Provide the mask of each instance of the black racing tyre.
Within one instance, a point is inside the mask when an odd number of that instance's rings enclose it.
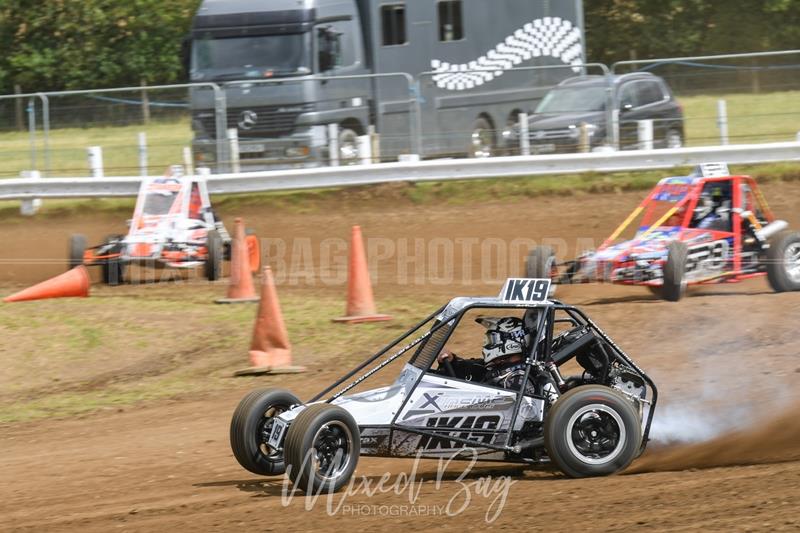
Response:
[[[102,266],[102,276],[103,282],[110,286],[117,286],[123,283],[125,278],[126,266],[125,262],[116,257],[105,261]],[[106,237],[104,243],[108,244],[121,241],[124,237],[121,235],[113,234]],[[120,253],[122,249],[122,245],[116,245],[107,252],[113,254]]]
[[[86,249],[86,245],[87,241],[85,236],[80,234],[73,234],[70,238],[69,251],[68,270],[84,264],[84,253]]]
[[[555,254],[552,248],[548,246],[538,246],[530,251],[526,259],[525,271],[527,278],[548,279],[552,279],[554,270],[556,267],[556,259]]]
[[[775,292],[800,291],[800,232],[785,231],[779,233],[770,240],[770,246],[767,253],[767,275],[769,284]]]
[[[352,129],[344,127],[339,130],[338,140],[339,152],[339,161],[341,165],[349,165],[356,164],[359,162],[358,139],[358,133]]]
[[[204,266],[204,276],[210,281],[216,281],[222,276],[222,267],[224,252],[222,238],[217,230],[210,230],[207,235],[207,257]]]
[[[323,403],[312,405],[300,413],[288,428],[284,448],[287,472],[295,487],[306,492],[318,493],[338,490],[348,482],[356,467],[360,451],[360,440],[359,429],[354,419],[346,410],[334,405]]]
[[[665,135],[664,142],[666,148],[681,148],[684,144],[684,140],[681,131],[677,129],[672,128],[667,131]]]
[[[272,427],[274,417],[301,403],[293,394],[286,390],[275,388],[266,388],[252,391],[241,400],[233,414],[230,427],[230,443],[234,456],[242,467],[251,472],[260,475],[282,475],[285,471],[284,457],[281,451],[269,448],[267,443]]]
[[[494,132],[488,121],[484,118],[480,117],[473,122],[470,139],[468,147],[468,156],[471,158],[480,158],[491,157],[495,151],[495,145]]]
[[[662,299],[673,302],[679,301],[685,293],[687,284],[686,279],[686,269],[688,258],[688,248],[685,243],[678,241],[674,241],[669,244],[667,258],[663,271],[663,285],[661,289],[661,295]]]
[[[567,476],[575,478],[610,475],[625,469],[638,456],[642,441],[641,421],[633,402],[611,388],[597,385],[583,385],[570,390],[558,399],[548,412],[544,427],[545,448],[551,461]]]

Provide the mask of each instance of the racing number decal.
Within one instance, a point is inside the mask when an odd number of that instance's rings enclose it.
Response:
[[[500,415],[484,415],[482,416],[472,416],[434,417],[428,418],[426,426],[430,428],[439,429],[451,428],[465,431],[454,431],[439,437],[424,435],[419,442],[418,447],[426,450],[441,449],[447,450],[464,448],[463,444],[447,439],[447,434],[461,439],[475,439],[483,443],[490,443],[494,434],[480,432],[474,436],[470,430],[495,430],[499,427],[501,419]]]
[[[549,293],[551,281],[547,279],[509,278],[506,282],[500,294],[500,299],[507,302],[540,302],[545,301]]]
[[[726,265],[729,259],[730,246],[727,240],[719,240],[713,242],[707,243],[694,247],[690,248],[686,268],[687,272],[697,271],[718,271],[723,269]]]

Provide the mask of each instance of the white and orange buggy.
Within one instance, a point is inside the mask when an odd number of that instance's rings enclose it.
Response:
[[[215,280],[222,275],[222,262],[231,257],[231,236],[212,209],[205,178],[198,176],[184,176],[181,166],[172,166],[163,177],[145,178],[142,182],[127,235],[109,235],[103,244],[87,249],[85,235],[72,235],[70,242],[69,268],[81,265],[102,267],[104,283],[117,286],[125,280],[126,267],[132,263],[150,267],[187,269],[203,265],[206,279]],[[251,269],[257,272],[260,256],[259,243],[255,235],[247,231],[246,240]]]

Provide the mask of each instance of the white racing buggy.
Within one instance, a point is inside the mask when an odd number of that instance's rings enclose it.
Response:
[[[307,402],[302,402],[289,391],[273,388],[254,390],[241,401],[231,418],[230,437],[233,454],[244,468],[259,475],[288,475],[296,487],[306,491],[338,490],[348,482],[356,467],[359,455],[367,456],[472,459],[540,465],[552,464],[568,477],[607,476],[625,468],[645,449],[658,394],[653,381],[593,322],[579,309],[548,298],[550,279],[508,279],[499,297],[456,297]],[[524,375],[517,390],[493,386],[477,380],[458,377],[452,363],[444,362],[437,369],[433,367],[448,341],[473,322],[464,316],[475,313],[514,314],[522,320],[530,336],[521,358]],[[354,394],[348,392],[404,355],[409,358],[392,385]],[[574,375],[563,374],[572,367]]]
[[[130,263],[157,268],[173,268],[186,269],[203,265],[205,278],[213,281],[222,276],[222,262],[231,258],[231,237],[212,209],[205,178],[198,176],[183,176],[182,166],[172,166],[164,177],[145,178],[142,182],[127,235],[109,235],[101,245],[87,249],[85,236],[76,234],[71,237],[69,251],[69,268],[81,265],[102,267],[103,281],[112,286],[124,282],[126,268]],[[246,240],[251,271],[257,272],[260,261],[259,241],[248,229]]]

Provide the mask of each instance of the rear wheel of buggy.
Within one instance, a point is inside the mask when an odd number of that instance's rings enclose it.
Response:
[[[556,259],[555,254],[552,248],[548,246],[538,246],[530,251],[526,259],[526,278],[551,279],[555,277],[556,271]]]
[[[307,492],[336,491],[347,483],[355,470],[360,451],[360,438],[358,426],[353,418],[346,410],[334,405],[325,403],[312,405],[300,413],[288,429],[284,447],[287,471],[295,487]]]
[[[70,239],[69,252],[68,269],[71,269],[81,265],[84,263],[84,255],[86,248],[86,243],[87,241],[85,236],[80,234],[73,234]]]
[[[688,247],[684,242],[674,241],[669,244],[667,258],[663,271],[663,285],[661,289],[661,295],[662,299],[673,302],[679,301],[685,293],[687,285],[685,277],[688,257]]]
[[[204,276],[210,281],[216,281],[222,276],[223,248],[223,242],[218,230],[210,230],[207,235],[207,257],[204,266]]]
[[[800,232],[787,232],[778,233],[771,241],[767,256],[767,269],[768,281],[774,292],[800,291]]]
[[[301,403],[293,394],[283,389],[267,388],[253,391],[242,399],[232,416],[230,428],[230,443],[234,456],[242,467],[253,473],[261,475],[282,475],[285,471],[284,457],[282,451],[270,448],[267,443],[271,432],[275,417]]]
[[[641,445],[641,422],[633,403],[619,393],[607,387],[595,385],[584,385],[570,390],[558,399],[548,413],[544,427],[545,447],[549,457],[564,474],[574,478],[609,475],[623,470],[638,456]]]
[[[102,274],[103,282],[110,286],[117,286],[124,282],[126,267],[125,263],[117,257],[105,261],[102,266]],[[124,236],[115,234],[107,236],[104,242],[106,244],[118,243],[110,249],[107,253],[111,255],[122,253],[122,247],[119,243],[123,240]]]

